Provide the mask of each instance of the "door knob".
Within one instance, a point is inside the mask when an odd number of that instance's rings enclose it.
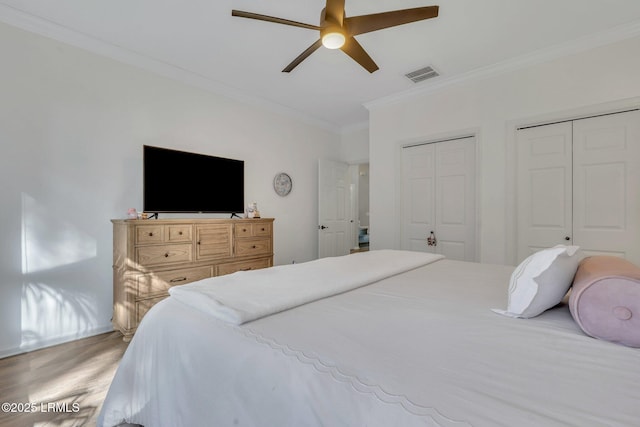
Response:
[[[427,237],[427,245],[430,246],[437,246],[437,240],[434,231],[431,231],[429,237]]]
[[[329,227],[322,225],[318,227],[318,228],[323,230],[329,228]]]
[[[572,239],[568,236],[565,236],[565,240],[568,241]]]

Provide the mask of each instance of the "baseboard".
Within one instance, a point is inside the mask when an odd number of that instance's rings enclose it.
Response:
[[[0,359],[49,347],[77,340],[113,331],[113,327],[110,325],[106,325],[101,327],[95,328],[81,333],[71,334],[54,338],[41,340],[35,343],[23,346],[0,350]]]

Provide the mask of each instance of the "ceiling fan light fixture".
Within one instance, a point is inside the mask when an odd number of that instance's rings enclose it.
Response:
[[[322,42],[323,46],[329,49],[338,49],[342,47],[345,43],[346,39],[344,34],[336,31],[332,31],[327,33],[322,36]]]
[[[319,26],[313,25],[281,18],[236,10],[232,10],[232,16],[247,18],[313,30],[320,32],[320,37],[281,71],[290,72],[314,52],[322,46],[331,49],[340,49],[370,73],[380,69],[354,36],[423,20],[437,17],[439,12],[439,6],[428,6],[397,10],[358,16],[346,17],[344,9],[345,0],[326,0],[326,6],[321,10]]]

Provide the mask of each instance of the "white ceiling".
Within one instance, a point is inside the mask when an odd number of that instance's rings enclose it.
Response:
[[[356,37],[381,69],[371,75],[342,52],[320,48],[289,74],[280,71],[318,38],[316,31],[231,16],[232,8],[317,25],[325,0],[284,0],[267,2],[255,0],[74,0],[0,0],[0,20],[217,92],[291,113],[336,130],[347,129],[366,122],[368,115],[364,104],[428,90],[463,79],[511,68],[640,34],[640,0],[346,0],[345,10],[347,17],[436,4],[440,6],[440,17],[361,35]],[[433,66],[442,76],[415,85],[404,74],[428,65]]]

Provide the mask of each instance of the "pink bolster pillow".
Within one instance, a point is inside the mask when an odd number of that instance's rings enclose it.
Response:
[[[569,308],[574,319],[584,332],[590,336],[604,340],[622,344],[631,347],[640,347],[640,268],[625,259],[609,256],[593,256],[584,259],[579,266],[574,279],[569,301]]]

